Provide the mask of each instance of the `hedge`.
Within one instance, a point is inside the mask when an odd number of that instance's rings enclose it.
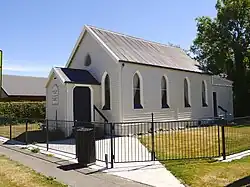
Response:
[[[45,102],[43,101],[36,102],[28,101],[30,102],[23,101],[25,102],[19,102],[14,101],[10,102],[0,102],[0,115],[1,117],[14,118],[28,118],[45,119],[45,113],[46,109],[45,108]]]

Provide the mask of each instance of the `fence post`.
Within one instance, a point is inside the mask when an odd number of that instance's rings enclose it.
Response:
[[[12,137],[12,125],[10,121],[10,137],[9,137],[11,141]]]
[[[222,135],[222,152],[223,160],[226,160],[226,152],[225,137],[225,122],[227,122],[223,120],[223,125],[222,123],[221,129],[222,133],[221,131]]]
[[[154,138],[155,140],[154,135],[154,130],[155,132],[154,127],[154,114],[152,113],[151,115],[152,119],[151,126],[152,136],[151,141],[152,139],[152,145],[151,160],[154,161],[155,161],[155,145]]]
[[[57,109],[56,112],[55,119],[56,125],[56,129],[58,129],[57,122]]]
[[[114,133],[113,135],[114,128],[114,124],[112,123],[110,123],[110,127],[111,141],[111,151],[110,149],[111,153],[111,168],[115,167],[114,166],[114,144],[113,139]]]
[[[220,125],[218,123],[218,156],[222,155],[221,154],[220,145],[221,144],[220,141]]]
[[[48,130],[49,132],[48,125],[49,127],[48,123],[48,119],[46,119],[46,148],[48,152],[49,148],[49,133]]]
[[[27,146],[28,143],[28,120],[26,120],[25,133],[25,140]]]

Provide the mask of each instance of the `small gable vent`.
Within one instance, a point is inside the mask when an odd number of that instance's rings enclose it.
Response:
[[[91,64],[91,58],[89,54],[87,54],[85,58],[84,66],[85,65],[86,66],[90,66]]]

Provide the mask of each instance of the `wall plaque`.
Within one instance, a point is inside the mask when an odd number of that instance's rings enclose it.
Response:
[[[57,85],[55,84],[52,88],[52,105],[58,105],[59,103],[59,90]]]

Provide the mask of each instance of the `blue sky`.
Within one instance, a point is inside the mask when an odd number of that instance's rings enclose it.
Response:
[[[1,6],[0,15],[1,19],[0,32],[0,48],[4,53],[4,61],[3,68],[5,74],[13,74],[39,76],[47,76],[50,70],[54,66],[64,66],[79,35],[85,23],[99,27],[163,43],[172,43],[188,49],[196,35],[196,25],[195,18],[204,15],[213,17],[216,15],[215,6],[216,0],[191,0],[187,1],[183,0],[156,0],[152,1],[134,0],[71,0],[9,0],[5,1],[1,1]]]

